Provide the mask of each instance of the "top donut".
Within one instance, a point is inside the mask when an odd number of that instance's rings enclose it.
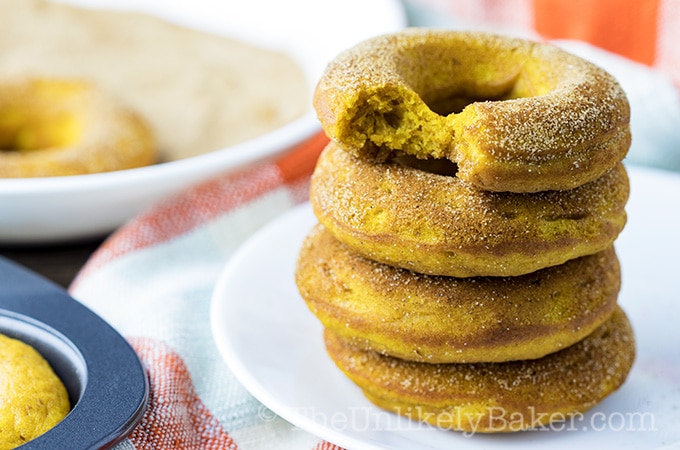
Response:
[[[598,178],[624,158],[630,145],[630,108],[624,91],[612,76],[597,66],[552,45],[483,33],[409,28],[395,34],[380,36],[363,42],[339,54],[327,67],[316,88],[313,101],[319,119],[327,135],[348,152],[364,159],[383,162],[404,153],[423,159],[448,158],[458,165],[458,178],[482,190],[518,192],[571,189]]]

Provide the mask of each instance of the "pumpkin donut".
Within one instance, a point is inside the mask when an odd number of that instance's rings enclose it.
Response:
[[[618,260],[613,248],[519,277],[456,278],[428,276],[370,261],[358,255],[336,240],[321,225],[317,225],[306,238],[299,255],[296,272],[296,282],[302,298],[325,327],[332,330],[357,347],[408,360],[436,363],[498,362],[538,358],[571,345],[582,339],[607,320],[615,310],[620,284],[620,273]]]
[[[448,158],[458,165],[458,177],[481,189],[495,191],[530,192],[570,189],[598,178],[624,158],[630,145],[629,106],[625,93],[613,77],[598,67],[553,45],[480,33],[409,28],[400,32],[367,40],[337,56],[329,65],[317,85],[313,100],[320,122],[329,137],[355,156],[378,162],[387,160],[396,154],[409,154],[421,159]]]
[[[137,114],[121,106],[87,82],[78,80],[33,78],[19,81],[7,81],[0,83],[0,178],[33,177],[43,177],[87,174],[133,168],[153,164],[156,158],[155,143],[149,127]]]
[[[340,370],[362,389],[366,397],[378,407],[449,430],[457,430],[472,433],[512,432],[559,422],[562,428],[571,416],[577,416],[590,409],[621,386],[631,369],[635,355],[634,337],[627,317],[618,307],[611,318],[583,340],[565,349],[535,360],[498,363],[452,364],[430,364],[407,361],[356,348],[330,330],[325,331],[326,349]]]
[[[485,276],[516,276],[563,263],[571,259],[601,251],[609,247],[624,227],[626,220],[625,206],[629,192],[629,184],[625,169],[620,163],[597,180],[567,191],[547,191],[528,194],[483,191],[473,188],[445,171],[446,167],[427,167],[428,171],[406,165],[420,160],[376,164],[358,159],[331,142],[321,154],[311,180],[310,199],[316,217],[336,238],[366,258],[425,274],[458,277]]]

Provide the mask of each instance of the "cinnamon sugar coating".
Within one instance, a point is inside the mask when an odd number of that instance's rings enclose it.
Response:
[[[517,276],[562,263],[581,256],[597,253],[609,247],[624,227],[626,220],[625,206],[629,192],[629,182],[623,165],[619,164],[597,180],[567,191],[546,191],[527,194],[481,191],[468,185],[455,176],[439,174],[395,162],[377,164],[361,160],[344,151],[336,143],[330,143],[320,157],[311,181],[310,198],[316,217],[336,238],[366,258],[425,274],[459,277],[484,276]]]
[[[431,364],[406,361],[355,348],[332,331],[325,330],[325,342],[328,353],[342,371],[361,388],[368,399],[381,408],[449,430],[484,433],[501,432],[513,432],[558,422],[558,426],[564,426],[569,417],[587,411],[621,386],[627,377],[635,357],[635,345],[633,333],[625,313],[618,307],[611,318],[583,340],[563,350],[535,360],[498,363],[452,364]]]
[[[622,160],[630,147],[629,103],[623,90],[613,77],[595,65],[548,44],[479,33],[410,28],[394,34],[369,39],[338,55],[329,65],[316,87],[314,105],[323,128],[332,139],[353,155],[373,161],[385,161],[397,154],[409,154],[421,158],[448,158],[459,165],[459,178],[483,190],[521,192],[570,189],[598,178]]]
[[[613,248],[519,277],[500,277],[460,278],[428,276],[374,262],[358,255],[336,240],[321,225],[317,225],[306,238],[299,255],[296,273],[297,286],[303,299],[322,324],[358,347],[402,359],[432,363],[497,362],[538,358],[576,343],[606,321],[614,311],[620,286],[620,271],[617,258]]]

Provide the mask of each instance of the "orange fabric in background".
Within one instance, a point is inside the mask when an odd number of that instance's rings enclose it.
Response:
[[[284,181],[288,183],[294,182],[300,179],[309,177],[313,171],[317,160],[321,152],[329,141],[329,139],[323,132],[319,132],[308,140],[302,143],[293,151],[280,158],[276,163],[280,170]]]
[[[538,33],[549,39],[580,39],[647,65],[652,65],[655,61],[658,17],[660,0],[572,0],[568,1],[558,0],[533,0],[535,28]]]

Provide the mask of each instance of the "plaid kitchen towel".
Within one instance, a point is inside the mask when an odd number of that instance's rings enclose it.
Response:
[[[334,447],[274,416],[240,385],[223,362],[213,341],[209,324],[209,307],[213,286],[230,255],[260,227],[293,206],[306,200],[309,177],[319,153],[328,140],[321,133],[277,160],[260,164],[199,185],[158,205],[131,221],[111,236],[91,258],[70,287],[71,294],[103,317],[129,340],[147,369],[150,381],[150,404],[141,422],[127,439],[118,445],[118,449],[191,449],[284,448],[330,449]]]

